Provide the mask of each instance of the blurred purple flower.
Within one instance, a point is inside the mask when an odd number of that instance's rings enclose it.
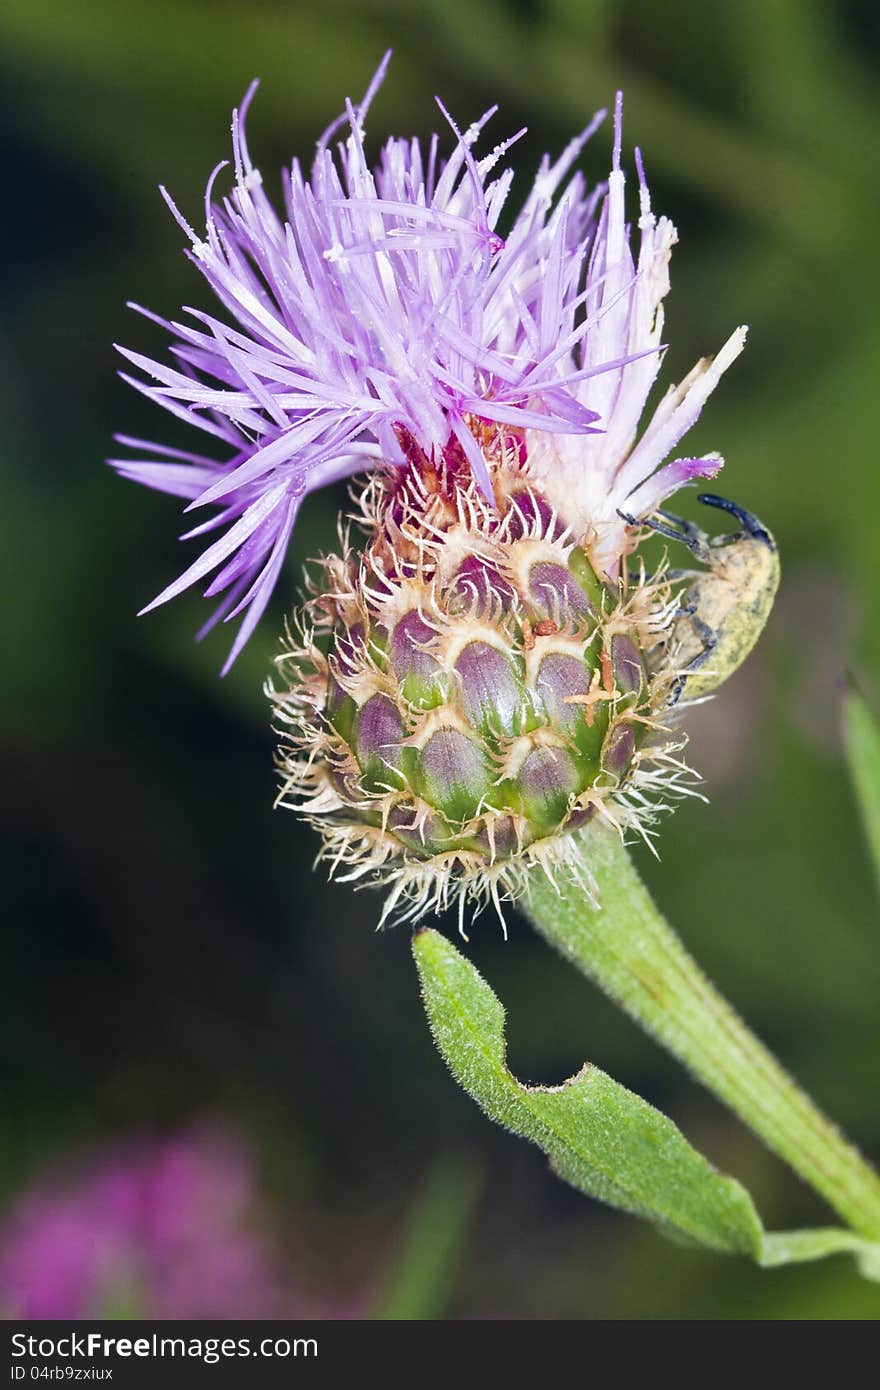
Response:
[[[8,1318],[75,1319],[92,1316],[145,1316],[160,1319],[281,1317],[282,1299],[268,1248],[257,1233],[253,1171],[244,1153],[229,1136],[194,1132],[157,1145],[144,1145],[109,1158],[84,1177],[57,1185],[38,1185],[18,1199],[0,1231],[0,1306]]]
[[[217,571],[204,593],[222,600],[202,632],[244,613],[224,672],[249,638],[275,586],[300,504],[307,493],[380,463],[403,463],[414,449],[433,459],[449,448],[464,452],[482,492],[491,499],[490,473],[479,440],[482,420],[503,426],[523,442],[549,496],[564,494],[579,526],[596,528],[609,567],[619,558],[623,532],[618,507],[647,515],[674,489],[695,476],[714,476],[722,464],[717,455],[660,465],[695,419],[719,376],[743,345],[740,329],[711,366],[705,362],[665,400],[634,450],[635,428],[660,363],[662,312],[674,227],[654,218],[639,160],[641,249],[634,263],[625,222],[619,104],[610,183],[590,190],[572,166],[604,114],[600,112],[554,163],[545,157],[527,199],[504,241],[496,230],[513,176],[498,164],[518,134],[477,160],[472,151],[494,108],[462,134],[441,105],[456,142],[447,161],[440,160],[436,135],[424,151],[417,140],[389,139],[374,173],[364,155],[364,120],[387,67],[387,55],[359,106],[351,106],[320,138],[309,181],[295,159],[285,181],[285,221],[270,205],[248,152],[243,125],[255,85],[233,117],[234,189],[219,205],[213,201],[216,168],[205,192],[205,238],[199,237],[164,194],[193,247],[189,253],[229,316],[229,322],[186,308],[187,322],[170,322],[145,312],[174,336],[175,368],[126,349],[119,350],[155,384],[125,376],[138,390],[225,445],[225,461],[121,436],[119,442],[149,456],[111,461],[124,476],[189,500],[187,510],[213,504],[220,510],[186,534],[189,538],[227,528],[144,612]],[[343,125],[348,132],[334,156],[328,143]]]

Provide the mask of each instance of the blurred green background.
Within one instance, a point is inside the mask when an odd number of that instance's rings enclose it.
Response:
[[[712,400],[689,445],[726,454],[723,489],[771,525],[781,544],[785,580],[763,645],[719,697],[692,717],[692,761],[704,773],[711,806],[687,805],[663,828],[661,861],[642,864],[659,900],[708,971],[807,1087],[869,1153],[880,1154],[877,1072],[880,941],[872,879],[839,749],[839,698],[843,672],[880,673],[876,429],[880,333],[877,239],[879,9],[868,1],[750,0],[714,7],[695,0],[453,0],[302,4],[268,0],[5,1],[0,18],[0,71],[6,99],[0,372],[4,427],[3,624],[4,899],[0,1009],[7,1088],[0,1185],[9,1199],[50,1164],[146,1129],[160,1133],[207,1115],[235,1125],[258,1149],[264,1190],[307,1292],[341,1306],[357,1292],[404,1316],[503,1318],[865,1318],[880,1314],[880,1295],[842,1259],[770,1273],[668,1244],[651,1230],[575,1195],[550,1175],[540,1154],[492,1127],[454,1087],[428,1040],[404,929],[375,934],[378,900],[311,873],[315,837],[289,814],[273,812],[272,740],[261,685],[303,561],[331,541],[342,494],[313,497],[297,530],[284,588],[231,676],[217,679],[229,630],[192,644],[205,605],[193,595],[138,622],[133,614],[182,568],[177,503],[119,480],[103,463],[114,431],[179,440],[160,413],[115,380],[114,339],[151,352],[161,337],[123,307],[130,296],[164,313],[205,298],[155,186],[166,182],[186,214],[198,220],[206,175],[227,152],[230,111],[254,74],[264,79],[250,119],[250,143],[268,185],[293,152],[305,156],[347,95],[358,96],[387,45],[396,57],[371,117],[371,139],[436,128],[435,91],[464,124],[497,100],[497,131],[530,128],[514,154],[523,190],[543,150],[555,151],[623,86],[626,142],[643,146],[656,207],[678,222],[664,384],[749,322],[749,348]],[[826,1221],[815,1199],[630,1023],[514,919],[508,945],[488,916],[472,934],[472,955],[509,1008],[512,1065],[525,1080],[560,1081],[588,1057],[669,1112],[699,1147],[750,1187],[768,1227]],[[584,164],[593,179],[608,171],[609,130],[592,140]],[[474,1192],[473,1209],[459,1232],[451,1212]]]

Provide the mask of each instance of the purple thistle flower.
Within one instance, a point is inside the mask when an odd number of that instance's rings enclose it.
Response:
[[[490,473],[480,440],[481,421],[494,422],[524,442],[534,477],[574,531],[595,532],[602,564],[612,573],[625,545],[620,510],[647,517],[665,496],[695,476],[714,477],[723,462],[718,455],[664,462],[745,340],[740,328],[712,364],[704,362],[664,400],[635,448],[638,421],[660,364],[662,313],[674,227],[654,217],[639,159],[641,246],[634,262],[625,221],[619,98],[610,182],[589,191],[573,164],[605,113],[600,113],[553,164],[545,157],[525,204],[503,241],[496,230],[513,176],[500,162],[521,131],[478,160],[472,151],[494,108],[462,134],[441,105],[454,137],[452,154],[442,162],[436,135],[424,151],[417,140],[389,139],[373,173],[364,154],[364,120],[387,67],[387,54],[362,101],[329,127],[319,141],[309,181],[295,159],[285,179],[285,220],[273,210],[248,153],[244,122],[256,83],[233,118],[234,189],[221,203],[214,202],[215,168],[205,196],[206,235],[198,237],[163,189],[166,200],[191,242],[190,256],[220,301],[227,320],[190,308],[183,323],[152,317],[175,337],[172,367],[121,347],[120,352],[157,385],[125,376],[138,390],[224,445],[224,460],[119,437],[143,456],[111,461],[123,476],[187,499],[187,511],[210,505],[218,509],[185,537],[223,533],[143,611],[158,606],[216,571],[204,593],[221,601],[201,633],[244,613],[224,673],[253,632],[275,585],[302,500],[320,487],[377,465],[404,464],[414,447],[428,460],[463,452],[485,499],[493,500]],[[348,133],[333,155],[329,142],[343,125]]]
[[[74,1319],[114,1314],[175,1318],[268,1317],[287,1311],[269,1251],[256,1231],[253,1175],[246,1155],[230,1137],[196,1132],[156,1145],[146,1145],[107,1157],[79,1179],[56,1185],[40,1184],[25,1192],[9,1213],[0,1232],[0,1308],[9,1318]]]
[[[636,443],[639,422],[661,364],[664,299],[669,290],[668,264],[678,233],[669,219],[653,213],[640,150],[635,150],[640,202],[638,257],[633,259],[625,216],[625,177],[621,167],[622,96],[617,95],[612,169],[586,271],[585,311],[593,329],[580,338],[575,356],[583,374],[573,389],[578,399],[597,411],[603,428],[588,439],[529,431],[528,448],[531,475],[577,536],[595,533],[591,554],[599,569],[613,573],[624,548],[625,521],[620,512],[640,518],[649,517],[668,496],[697,477],[714,478],[724,465],[720,454],[663,461],[696,422],[707,399],[725,371],[743,350],[747,329],[737,327],[715,358],[702,358],[682,383],[670,387]],[[599,371],[600,363],[619,362],[612,370]]]

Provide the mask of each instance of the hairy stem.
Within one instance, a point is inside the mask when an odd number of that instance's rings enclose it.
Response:
[[[599,910],[569,885],[535,874],[524,910],[545,939],[609,995],[689,1069],[827,1201],[854,1231],[872,1239],[880,1239],[880,1177],[795,1083],[707,979],[658,910],[617,837],[604,827],[591,827],[583,833],[585,858],[597,882]]]

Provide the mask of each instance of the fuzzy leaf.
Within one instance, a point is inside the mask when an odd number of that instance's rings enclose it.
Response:
[[[862,816],[867,840],[877,878],[880,884],[880,729],[870,707],[857,689],[851,687],[847,692],[844,705],[844,736],[846,755]]]
[[[543,1149],[556,1173],[587,1195],[649,1220],[675,1238],[725,1252],[751,1256],[764,1269],[841,1253],[853,1254],[864,1277],[880,1280],[880,1244],[835,1227],[766,1234],[748,1192],[734,1179],[720,1173],[690,1145],[670,1119],[589,1063],[576,1075],[558,1087],[528,1087],[516,1079],[507,1067],[503,1006],[473,965],[440,933],[426,928],[414,936],[413,948],[429,1022],[435,1042],[456,1080],[493,1120]]]
[[[598,905],[574,890],[561,876],[533,875],[523,907],[542,936],[671,1052],[825,1199],[852,1230],[869,1242],[880,1242],[880,1177],[801,1089],[707,979],[655,905],[618,835],[607,827],[593,825],[579,833],[583,860],[594,880]]]
[[[862,1274],[869,1279],[880,1280],[880,1244],[868,1241],[852,1232],[838,1228],[817,1228],[767,1234],[763,1237],[760,1264],[765,1268],[808,1261],[839,1253],[851,1253],[855,1258]]]
[[[544,1149],[555,1172],[580,1190],[607,1203],[653,1221],[677,1236],[720,1250],[760,1257],[762,1227],[748,1194],[735,1180],[720,1174],[689,1145],[672,1121],[594,1066],[586,1064],[577,1075],[557,1087],[527,1087],[516,1079],[506,1065],[503,1006],[473,966],[439,933],[427,929],[414,937],[414,952],[431,1029],[439,1049],[458,1082],[494,1120]]]

